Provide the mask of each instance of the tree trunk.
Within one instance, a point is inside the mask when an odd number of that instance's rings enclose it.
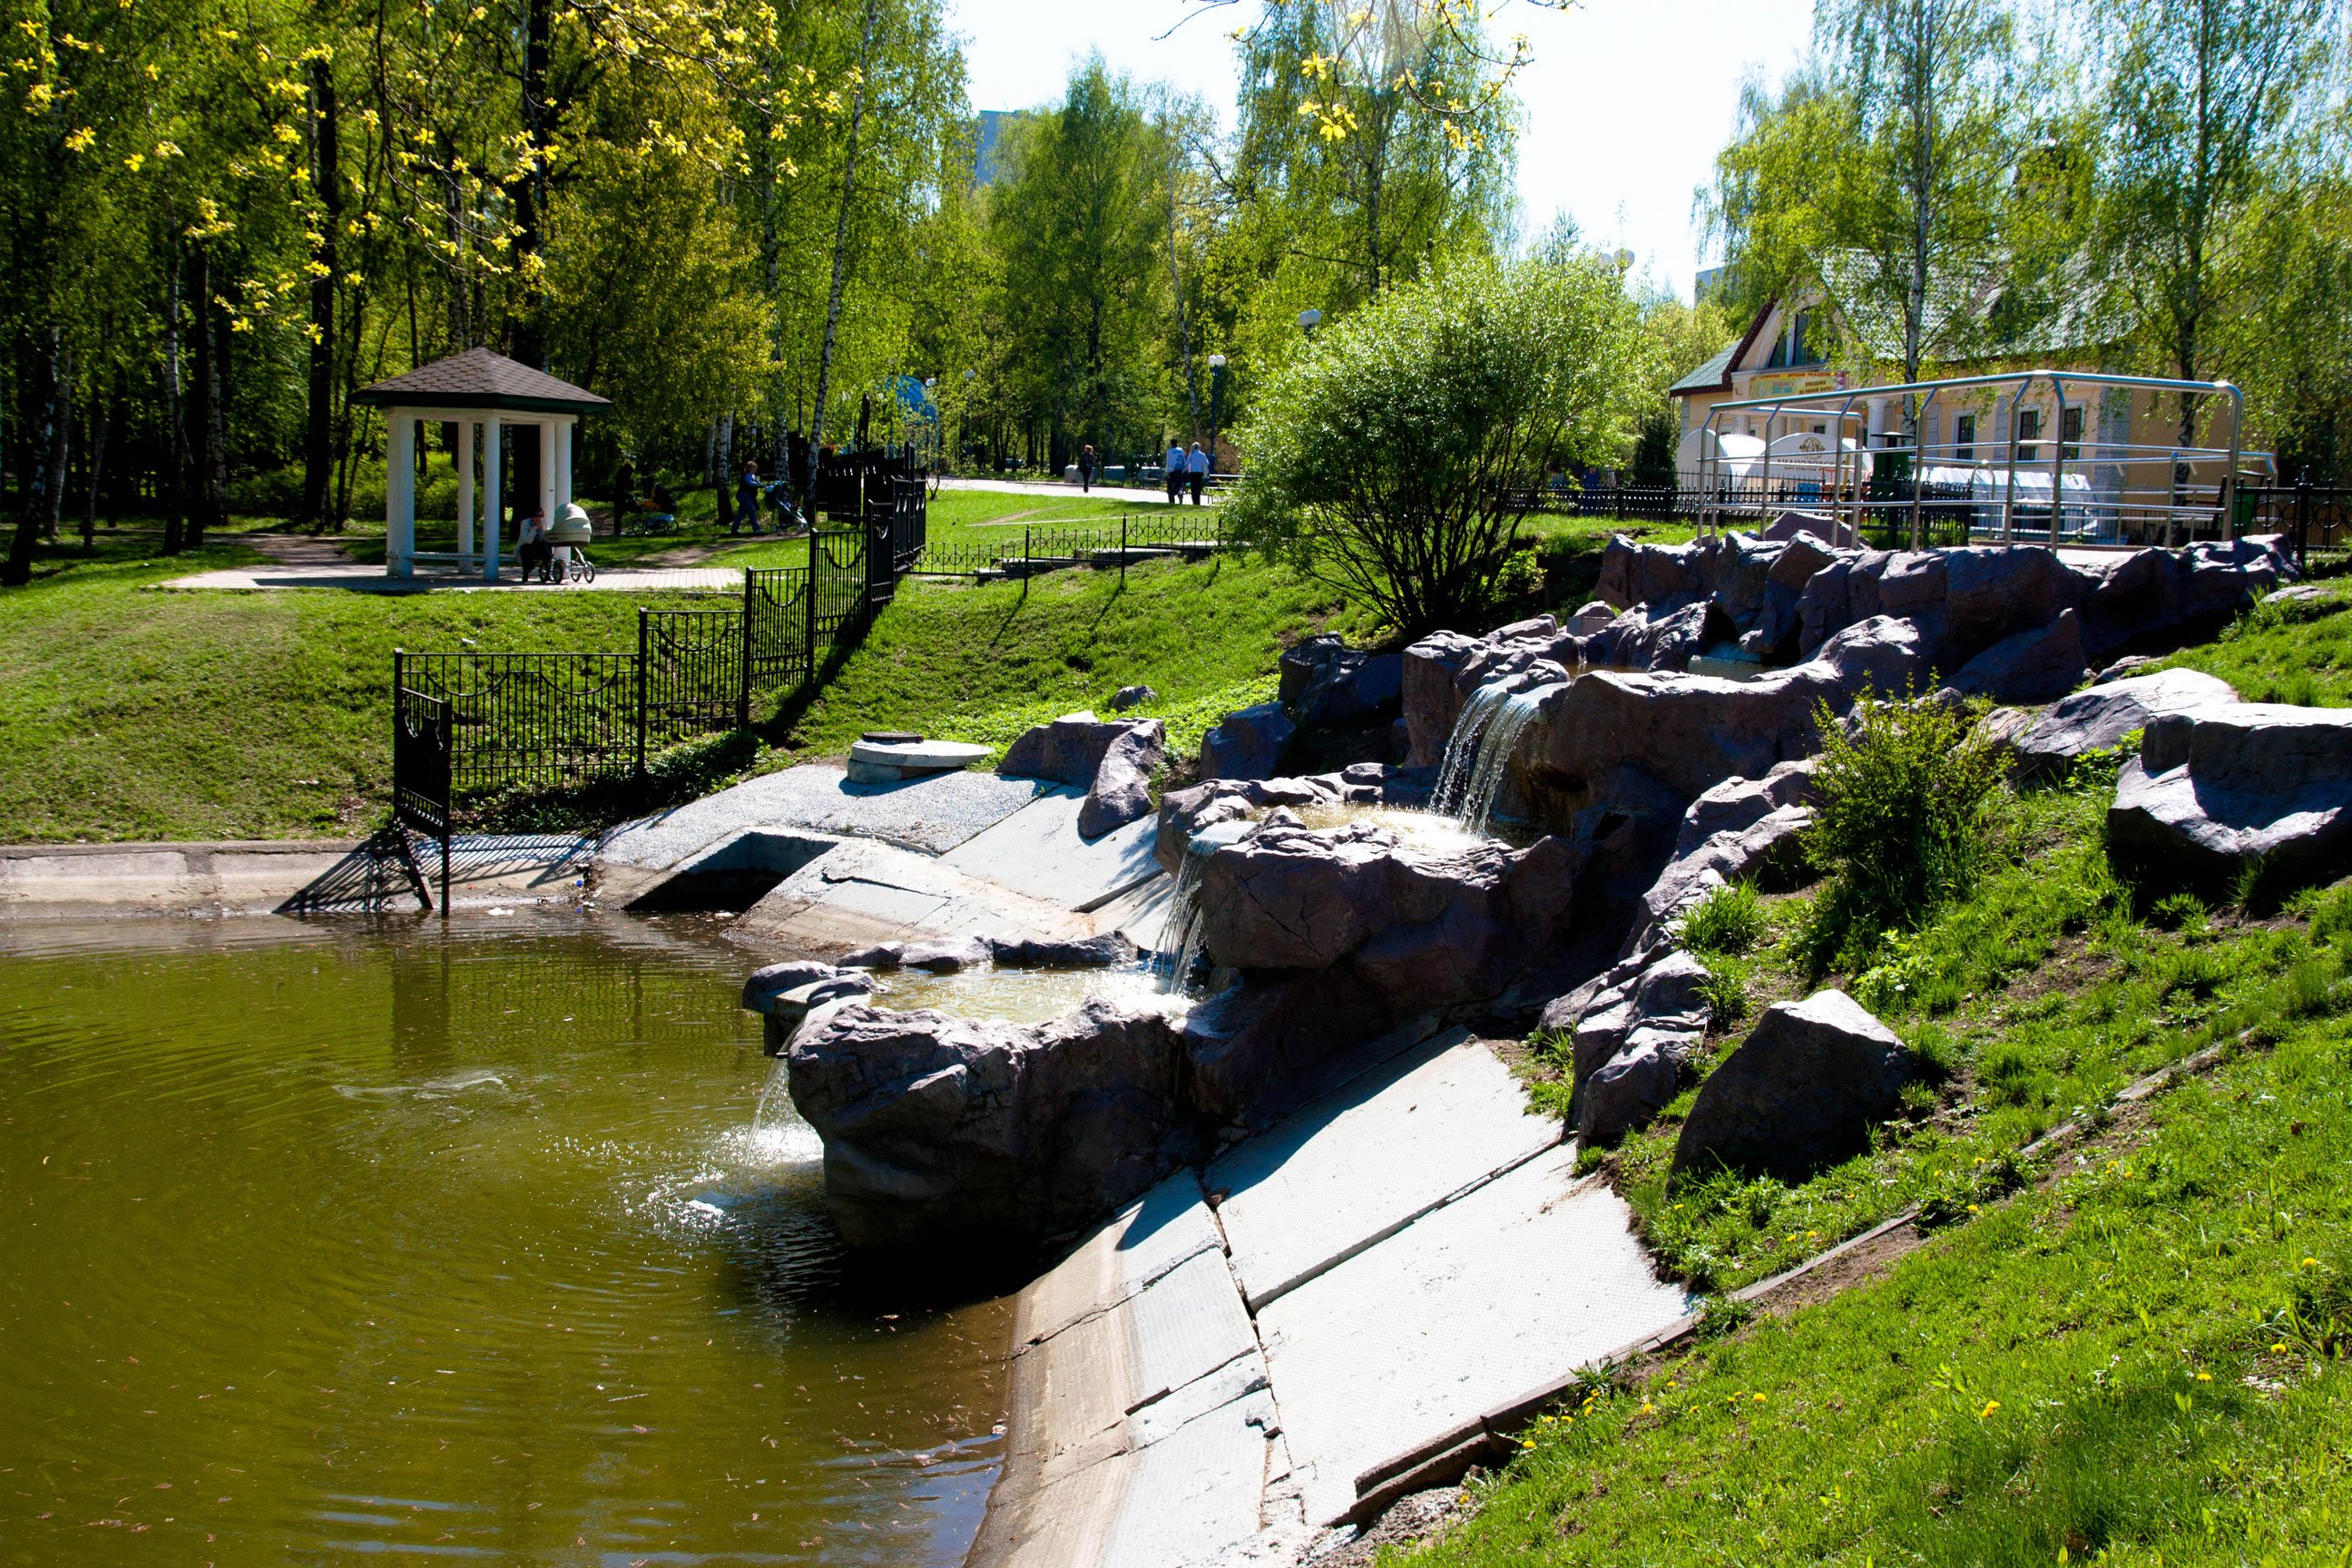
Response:
[[[1171,156],[1168,175],[1168,244],[1172,298],[1179,337],[1180,358],[1184,367],[1192,439],[1198,441],[1202,434],[1196,369],[1191,349],[1188,324],[1179,266],[1177,217],[1178,195],[1178,162]]]
[[[513,357],[532,369],[546,370],[544,331],[537,276],[546,237],[544,229],[548,192],[547,153],[554,130],[548,106],[553,0],[525,0],[521,87],[523,125],[529,147],[529,162],[513,186],[516,215],[513,251],[524,289],[523,307],[514,328]]]
[[[182,285],[184,260],[175,242],[172,248],[168,276],[165,320],[165,348],[163,369],[166,425],[165,437],[167,479],[164,500],[163,553],[175,554],[185,547],[184,523],[189,465],[183,368],[184,300]]]
[[[879,20],[879,0],[866,0],[859,59],[860,82],[854,96],[846,142],[841,195],[837,215],[825,323],[821,346],[811,438],[813,447],[822,448],[829,386],[845,282],[847,237],[853,204],[858,151],[876,35]],[[804,511],[809,498],[803,497]]]
[[[209,246],[199,244],[191,254],[191,292],[194,297],[196,361],[194,369],[195,401],[195,494],[189,510],[185,542],[191,549],[202,545],[206,532],[226,521],[226,421],[222,366],[227,327],[222,312],[212,304],[214,292]]]
[[[44,521],[53,511],[51,496],[62,488],[62,476],[53,465],[60,451],[59,426],[62,423],[63,355],[61,327],[53,321],[38,334],[30,360],[31,383],[24,402],[22,418],[26,462],[20,512],[5,563],[0,565],[0,585],[21,586],[29,581],[34,552]]]
[[[88,483],[80,529],[82,544],[86,552],[93,549],[100,494],[104,476],[104,468],[110,425],[110,402],[102,390],[93,387],[87,445]]]
[[[332,468],[333,391],[335,359],[335,305],[339,272],[339,238],[342,219],[339,164],[339,114],[331,64],[322,58],[313,62],[314,187],[320,200],[320,243],[315,258],[324,273],[313,277],[310,287],[310,333],[303,493],[297,522],[320,531],[327,526]]]

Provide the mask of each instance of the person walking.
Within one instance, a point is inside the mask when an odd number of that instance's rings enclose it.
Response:
[[[1188,457],[1181,446],[1172,441],[1164,458],[1163,471],[1167,500],[1171,506],[1180,502],[1186,477]]]
[[[756,460],[750,460],[747,464],[738,488],[736,525],[747,526],[754,535],[760,531],[759,506],[761,488]]]
[[[1185,466],[1192,504],[1197,507],[1203,503],[1203,494],[1209,475],[1210,458],[1198,441],[1192,444]]]
[[[1085,444],[1077,459],[1076,468],[1084,493],[1090,493],[1092,482],[1097,470],[1097,458],[1095,448],[1089,444]]]

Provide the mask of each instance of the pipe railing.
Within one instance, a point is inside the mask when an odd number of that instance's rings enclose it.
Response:
[[[1990,534],[2006,542],[2017,537],[2020,458],[2025,450],[2050,441],[2048,542],[2067,543],[2064,517],[2071,507],[2092,526],[2105,517],[2116,526],[2115,540],[2093,538],[2101,529],[2086,525],[2071,542],[2081,544],[2122,543],[2127,520],[2161,521],[2165,545],[2177,545],[2182,519],[2207,516],[2223,538],[2236,537],[2235,490],[2243,476],[2243,394],[2230,383],[2041,369],[1727,401],[1712,405],[1701,428],[1699,487],[1708,498],[1700,513],[1702,531],[1713,534],[1750,481],[1741,476],[1726,484],[1721,477],[1731,464],[1753,465],[1761,505],[1770,506],[1776,446],[1783,419],[1802,417],[1825,424],[1831,451],[1823,463],[1781,460],[1787,468],[1822,474],[1833,531],[1845,532],[1850,510],[1854,534],[1870,510],[1901,499],[1866,494],[1864,468],[1874,484],[1882,458],[1909,458],[1909,536],[1916,549],[1927,532],[1928,506],[1959,503],[1971,511],[1967,535]],[[2068,386],[2227,397],[2231,422],[2227,447],[2155,447],[2066,437],[2069,409],[2089,410],[2087,400],[2068,401]],[[1969,495],[1931,503],[1926,477],[1931,447],[1923,437],[1927,415],[1946,393],[1994,391],[1993,416],[2007,426],[1989,443],[2006,458],[1989,463],[1958,456],[1958,441],[1935,443],[1969,468]],[[1752,458],[1724,455],[1720,420],[1727,415],[1761,413],[1763,450]],[[2164,500],[2156,506],[2131,500],[2132,485],[2122,468],[2159,449],[2165,452]],[[2069,461],[2116,468],[2108,500],[2087,494],[2081,504],[2066,500]],[[1857,403],[1883,405],[1902,398],[1911,439],[1869,443],[1890,433],[1871,430]],[[2219,459],[2222,465],[2210,508],[2183,499],[2181,469]],[[2053,428],[2027,437],[2019,430],[2020,416],[2036,385],[2049,385]],[[1978,527],[1976,485],[1997,465],[2000,468],[1998,529]],[[1861,437],[1848,453],[1849,432],[1857,418],[1864,419]]]

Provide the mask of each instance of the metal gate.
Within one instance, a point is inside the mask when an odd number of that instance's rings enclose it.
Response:
[[[412,830],[438,841],[441,852],[441,904],[446,912],[449,879],[454,746],[451,705],[447,700],[411,688],[404,679],[403,653],[395,651],[393,783],[394,829],[402,859],[428,910],[433,905],[408,845],[407,835]]]
[[[643,769],[643,755],[701,735],[743,725],[749,693],[744,685],[743,617],[740,610],[639,610],[640,663],[643,670],[638,768]]]

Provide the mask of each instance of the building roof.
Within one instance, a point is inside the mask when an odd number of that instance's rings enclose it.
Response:
[[[1670,395],[1717,390],[1727,385],[1732,362],[1744,339],[1738,339],[1726,345],[1723,349],[1673,384],[1667,390]]]
[[[609,400],[484,348],[474,348],[378,383],[353,395],[353,401],[377,406],[408,406],[532,413],[577,413],[610,407]]]
[[[1923,315],[1922,344],[1925,359],[1958,364],[2011,359],[2072,355],[2109,346],[2127,335],[2126,325],[2114,318],[2084,256],[2076,258],[2042,279],[2021,279],[2010,257],[1996,257],[1964,265],[1942,267],[1932,279]],[[1816,268],[1842,323],[1864,353],[1884,363],[1901,363],[1905,335],[1900,287],[1884,284],[1881,259],[1857,248],[1822,254]]]

